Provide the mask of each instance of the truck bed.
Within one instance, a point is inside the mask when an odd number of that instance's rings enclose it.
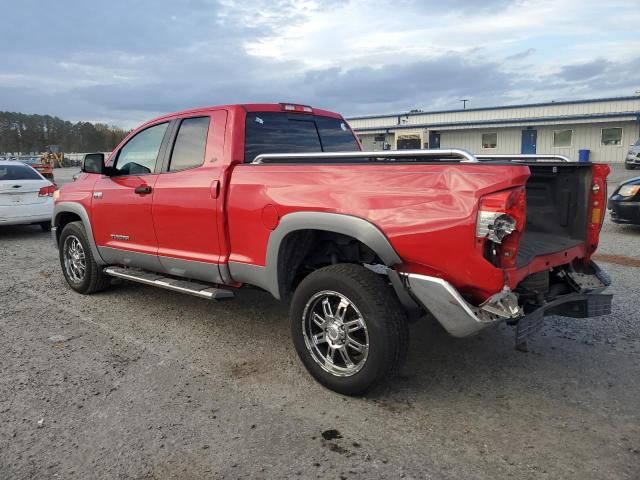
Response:
[[[591,169],[589,164],[573,163],[567,164],[529,164],[531,175],[526,183],[527,206],[527,218],[526,227],[520,243],[517,260],[518,267],[525,266],[536,257],[560,252],[584,243],[586,241],[589,189],[591,181]]]

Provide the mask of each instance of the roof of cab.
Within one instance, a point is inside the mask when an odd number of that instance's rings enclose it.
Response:
[[[138,128],[143,127],[161,120],[168,120],[187,115],[191,116],[199,114],[203,114],[215,110],[236,110],[241,109],[247,112],[269,111],[276,112],[285,112],[282,105],[302,105],[292,102],[285,102],[281,103],[262,103],[232,104],[202,107],[184,110],[163,115],[147,121]],[[314,115],[326,116],[340,119],[344,118],[340,114],[327,110],[311,107]],[[309,114],[305,112],[293,112],[285,111],[288,113],[298,113],[301,115]]]

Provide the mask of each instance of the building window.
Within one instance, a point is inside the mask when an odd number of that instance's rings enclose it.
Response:
[[[618,146],[622,144],[622,140],[623,130],[621,127],[617,127],[613,128],[603,128],[601,131],[601,145],[606,146]]]
[[[420,135],[399,135],[397,140],[396,147],[398,150],[409,149],[421,149],[422,140]]]
[[[497,148],[497,134],[498,133],[495,132],[491,133],[483,133],[482,136],[482,148],[485,149],[493,149]]]
[[[573,130],[567,129],[569,130],[555,130],[553,133],[553,147],[568,147],[572,146],[572,138]]]

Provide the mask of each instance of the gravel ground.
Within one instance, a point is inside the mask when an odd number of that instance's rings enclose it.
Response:
[[[400,376],[382,390],[360,399],[343,397],[319,387],[300,366],[288,336],[287,308],[260,291],[241,291],[236,300],[216,303],[140,285],[119,283],[104,293],[83,297],[66,288],[49,236],[33,226],[0,228],[2,258],[0,287],[0,478],[134,478],[138,479],[193,478],[452,478],[475,479],[516,478],[636,479],[640,477],[640,339],[637,289],[638,267],[628,266],[640,258],[640,228],[616,226],[606,222],[599,251],[628,259],[603,265],[613,277],[614,309],[612,316],[583,320],[550,318],[526,354],[513,350],[513,330],[505,325],[466,339],[452,339],[439,326],[426,322],[412,325],[409,358]],[[614,180],[634,173],[615,170]],[[57,182],[71,175],[57,171]]]

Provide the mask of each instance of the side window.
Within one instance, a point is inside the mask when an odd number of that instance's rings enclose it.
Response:
[[[117,158],[113,175],[143,175],[153,173],[155,168],[156,162],[161,145],[169,123],[162,123],[146,129],[138,133],[130,140],[126,144],[120,151]]]
[[[199,166],[203,164],[204,160],[208,129],[210,120],[209,117],[197,117],[182,120],[175,141],[169,165],[169,171],[177,171],[191,168]]]

